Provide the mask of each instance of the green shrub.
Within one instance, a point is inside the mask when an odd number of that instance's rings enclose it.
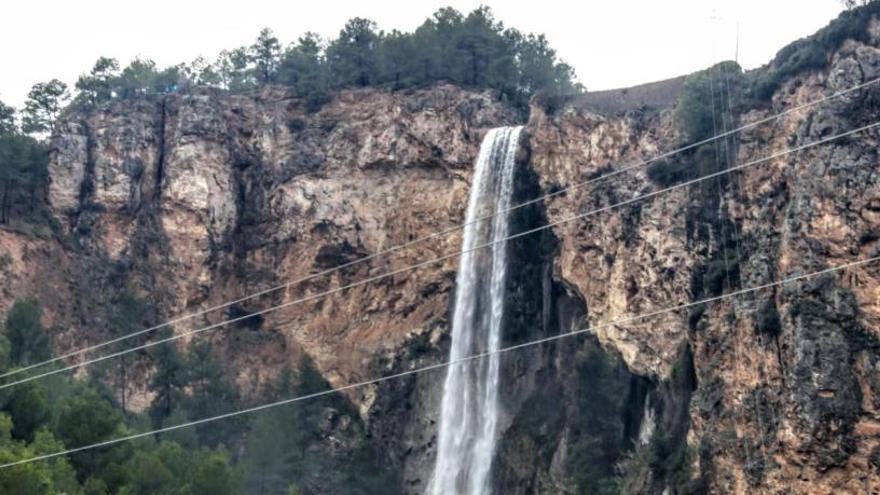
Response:
[[[761,304],[757,312],[755,322],[757,331],[760,334],[776,337],[781,331],[781,320],[774,299],[770,297]]]
[[[683,158],[674,160],[662,160],[652,163],[647,170],[647,174],[650,180],[663,187],[667,187],[683,181],[692,178],[694,167],[692,161]]]
[[[731,285],[738,275],[738,259],[731,253],[724,254],[723,249],[721,249],[714,258],[710,260],[704,265],[702,273],[702,284],[703,294],[710,297],[721,295],[725,287],[729,282]]]
[[[867,38],[867,27],[872,17],[880,14],[880,2],[872,2],[866,6],[844,12],[836,19],[812,36],[795,41],[779,51],[767,69],[757,72],[752,81],[752,94],[758,101],[767,101],[785,79],[806,71],[824,69],[833,54],[847,38],[862,41]]]
[[[41,309],[34,301],[16,301],[7,314],[4,329],[4,337],[9,340],[10,348],[9,356],[11,365],[26,365],[45,360],[51,356],[51,343],[41,322]]]
[[[676,106],[676,121],[686,143],[698,142],[717,134],[724,126],[725,121],[732,122],[742,107],[742,91],[745,85],[745,81],[741,67],[734,61],[726,61],[690,75],[686,79]]]

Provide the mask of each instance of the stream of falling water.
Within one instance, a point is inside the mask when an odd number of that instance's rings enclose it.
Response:
[[[483,140],[475,167],[468,205],[462,248],[456,282],[456,294],[452,326],[452,339],[449,359],[453,361],[500,347],[506,273],[507,269],[506,242],[499,242],[488,248],[471,251],[474,247],[505,238],[508,234],[508,213],[478,221],[496,211],[506,210],[510,206],[517,144],[522,127],[501,127],[489,131]],[[436,463],[428,491],[432,495],[464,494],[479,495],[491,493],[490,476],[495,447],[499,411],[498,392],[500,356],[493,354],[485,358],[452,365],[448,368],[443,393]]]

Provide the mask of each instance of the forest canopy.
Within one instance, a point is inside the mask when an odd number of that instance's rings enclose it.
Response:
[[[47,182],[48,147],[43,138],[51,135],[60,116],[71,110],[87,111],[110,101],[166,95],[201,86],[232,93],[248,92],[270,84],[289,87],[314,110],[328,100],[332,91],[348,88],[377,87],[395,90],[428,86],[442,81],[470,88],[495,90],[499,98],[525,112],[531,96],[540,94],[551,98],[583,91],[571,67],[560,60],[544,35],[522,33],[495,20],[489,7],[481,7],[465,15],[452,8],[440,9],[411,32],[381,31],[371,19],[351,18],[333,39],[327,40],[309,31],[285,46],[269,29],[263,29],[251,45],[221,51],[213,61],[200,56],[193,61],[162,68],[148,58],[137,58],[123,68],[117,59],[102,57],[70,87],[57,78],[33,84],[23,109],[16,109],[0,101],[0,224],[8,225],[15,219],[48,226],[52,221],[42,204]]]
[[[162,68],[148,58],[137,58],[123,68],[116,59],[101,56],[89,71],[79,77],[72,89],[57,79],[35,84],[29,94],[25,108],[16,116],[13,108],[0,104],[0,132],[9,133],[11,126],[25,133],[41,135],[51,132],[55,121],[65,108],[88,109],[107,101],[175,93],[200,85],[231,92],[242,92],[273,84],[292,88],[315,108],[328,99],[329,92],[345,88],[378,87],[396,90],[424,86],[443,81],[471,88],[495,90],[501,99],[523,109],[534,94],[554,96],[576,93],[582,90],[571,67],[560,60],[544,35],[524,33],[495,20],[490,8],[483,6],[465,15],[452,8],[440,9],[411,32],[380,30],[373,20],[354,17],[344,25],[335,38],[327,40],[309,31],[285,46],[268,27],[262,30],[252,44],[221,51],[213,61],[200,56],[191,62]]]

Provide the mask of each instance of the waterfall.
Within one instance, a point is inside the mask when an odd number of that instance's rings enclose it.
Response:
[[[506,242],[499,242],[487,248],[472,250],[476,247],[505,238],[508,234],[508,216],[506,212],[487,219],[494,211],[506,210],[510,205],[515,157],[521,127],[503,127],[490,130],[482,142],[472,181],[456,285],[456,295],[453,315],[450,360],[454,361],[500,347],[506,272],[507,268]],[[487,357],[451,365],[447,369],[443,393],[436,464],[428,490],[430,494],[488,494],[491,468],[495,447],[499,411],[498,391],[500,356],[493,354]]]
[[[638,435],[638,441],[639,445],[645,445],[649,443],[653,436],[656,426],[655,414],[650,402],[650,395],[645,398],[643,413]]]

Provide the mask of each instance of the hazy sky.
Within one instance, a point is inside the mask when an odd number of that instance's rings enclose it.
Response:
[[[706,67],[711,61],[734,58],[738,23],[740,64],[749,69],[766,63],[780,47],[823,26],[841,11],[839,0],[681,0],[539,1],[325,0],[275,2],[263,0],[152,0],[140,2],[89,0],[32,0],[10,2],[3,6],[4,27],[0,32],[0,99],[20,108],[32,83],[58,77],[72,86],[79,74],[88,71],[99,55],[115,57],[124,65],[137,55],[154,59],[161,66],[191,60],[200,55],[212,58],[222,49],[251,43],[261,28],[268,25],[285,44],[309,29],[328,37],[336,35],[346,19],[357,16],[371,17],[383,29],[412,30],[439,7],[450,5],[466,12],[483,3],[491,6],[498,20],[524,31],[545,33],[562,58],[575,67],[581,82],[590,90],[620,87],[671,77]]]

